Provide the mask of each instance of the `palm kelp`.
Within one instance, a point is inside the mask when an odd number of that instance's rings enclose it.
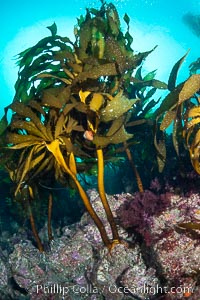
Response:
[[[178,156],[186,149],[189,151],[191,162],[196,172],[200,175],[199,154],[199,130],[198,126],[199,122],[199,106],[200,84],[200,74],[193,74],[185,81],[177,85],[176,82],[178,71],[187,54],[187,52],[174,66],[171,72],[168,83],[169,93],[162,102],[158,109],[153,113],[159,125],[157,129],[163,132],[172,124],[172,137],[175,150]],[[161,172],[164,167],[166,155],[166,150],[164,138],[161,139],[157,142],[156,134],[154,140],[156,148],[158,151],[158,159],[159,165]]]
[[[135,142],[133,132],[138,132],[137,141],[142,146],[152,152],[145,155],[152,157],[152,153],[157,154],[160,171],[164,166],[166,153],[164,137],[157,139],[174,120],[173,135],[173,142],[178,155],[178,144],[183,143],[188,147],[194,168],[199,174],[199,132],[197,128],[199,122],[198,93],[200,86],[199,74],[194,74],[184,82],[176,86],[176,79],[179,68],[185,57],[181,58],[175,65],[171,73],[168,84],[155,79],[155,70],[142,76],[142,63],[155,48],[142,53],[135,53],[131,46],[133,39],[129,31],[129,17],[125,13],[124,20],[127,26],[127,31],[123,34],[117,10],[113,4],[108,4],[103,2],[100,9],[88,8],[85,16],[80,17],[74,29],[75,37],[75,43],[66,37],[62,37],[57,34],[57,27],[55,23],[48,27],[51,35],[42,39],[34,46],[25,50],[18,55],[18,64],[19,68],[18,77],[15,87],[16,92],[12,104],[5,108],[5,115],[0,122],[1,144],[2,148],[1,157],[10,176],[15,185],[15,195],[18,199],[25,200],[33,231],[40,250],[44,249],[37,233],[31,208],[39,182],[48,182],[49,178],[53,181],[77,190],[87,209],[99,230],[104,243],[110,250],[116,244],[121,242],[113,215],[108,203],[104,187],[104,162],[110,160],[119,153],[126,152],[135,174],[140,192],[144,192],[142,181],[133,160],[131,149]],[[80,174],[87,174],[95,163],[98,167],[98,190],[106,215],[111,227],[112,237],[110,238],[101,220],[91,204],[87,194],[80,180]],[[169,90],[169,93],[156,110],[152,111],[157,103],[153,97],[157,89]],[[155,137],[150,146],[146,147],[143,133],[148,129]],[[50,223],[51,217],[52,197],[49,193],[49,212],[48,223],[49,238],[52,239]],[[12,117],[10,123],[7,119],[7,111],[12,110]]]
[[[13,113],[11,122],[7,125],[6,113],[1,123],[1,133],[5,141],[3,148],[7,147],[10,153],[6,163],[6,167],[11,178],[16,183],[15,196],[26,190],[26,200],[30,203],[29,198],[34,198],[35,185],[45,176],[53,175],[54,180],[77,189],[88,211],[98,227],[105,245],[111,249],[113,244],[121,242],[104,190],[104,156],[108,151],[110,145],[124,143],[134,136],[126,131],[125,127],[139,99],[135,98],[141,89],[149,85],[160,84],[163,88],[163,83],[153,80],[140,80],[131,87],[132,73],[152,51],[135,54],[131,47],[132,38],[129,32],[129,17],[125,15],[124,20],[127,25],[127,31],[124,35],[120,28],[120,21],[116,8],[111,4],[102,3],[100,10],[88,9],[85,17],[81,16],[75,29],[75,43],[71,42],[68,38],[57,35],[56,23],[49,27],[52,36],[44,38],[35,45],[19,54],[18,64],[19,68],[18,79],[15,85],[16,93],[12,104],[6,108],[6,112],[11,109]],[[109,239],[102,223],[92,206],[78,178],[78,173],[88,171],[78,167],[80,162],[86,159],[94,164],[98,160],[98,186],[100,195],[113,235],[113,241]],[[41,251],[42,246],[38,238],[29,205],[29,213],[33,230]],[[134,98],[130,99],[132,94]]]

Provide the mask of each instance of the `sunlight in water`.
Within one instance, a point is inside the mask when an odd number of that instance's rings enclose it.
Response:
[[[196,2],[192,1],[187,6],[185,0],[178,11],[174,8],[170,11],[170,3],[166,4],[162,1],[152,0],[133,1],[129,0],[114,0],[113,3],[116,7],[120,15],[121,25],[124,32],[126,31],[126,25],[123,19],[124,14],[128,13],[130,20],[130,32],[133,37],[133,41],[132,48],[137,52],[146,51],[151,49],[156,45],[158,45],[154,52],[149,55],[143,66],[143,70],[147,72],[157,69],[157,78],[161,80],[167,81],[172,67],[177,60],[184,55],[189,48],[191,48],[190,54],[183,65],[178,76],[180,81],[184,79],[188,76],[188,65],[198,57],[196,43],[198,40],[192,33],[183,23],[181,19],[184,14],[196,7]],[[17,28],[14,36],[4,44],[4,48],[1,49],[1,60],[0,75],[2,79],[1,87],[1,91],[3,107],[0,107],[0,118],[3,113],[3,108],[11,102],[14,94],[14,85],[17,78],[18,67],[16,65],[16,55],[27,48],[33,46],[41,39],[49,34],[47,27],[55,21],[57,25],[59,35],[67,36],[73,40],[73,30],[79,16],[83,14],[84,16],[86,7],[91,7],[98,8],[100,5],[100,1],[82,0],[80,6],[78,0],[75,0],[74,5],[78,7],[77,14],[72,13],[72,8],[68,11],[68,15],[60,17],[56,15],[57,11],[53,14],[49,6],[48,9],[52,18],[36,21],[34,18],[37,18],[37,13],[33,18],[33,22],[31,26],[23,26],[23,23]],[[161,24],[167,13],[169,18],[168,23]],[[162,6],[169,10],[164,15]],[[172,26],[176,21],[179,26]],[[184,28],[184,38],[182,33]]]

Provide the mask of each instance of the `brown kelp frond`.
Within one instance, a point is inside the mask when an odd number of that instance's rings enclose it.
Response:
[[[0,123],[1,142],[4,148],[8,149],[11,157],[6,163],[7,169],[16,186],[15,195],[34,182],[36,186],[42,177],[44,182],[48,179],[76,189],[99,230],[104,243],[109,249],[120,240],[106,196],[104,188],[104,156],[108,162],[116,158],[116,145],[121,144],[122,149],[127,152],[131,165],[133,160],[129,147],[137,142],[126,143],[130,139],[135,138],[135,128],[156,125],[163,133],[174,121],[173,139],[177,152],[182,128],[185,135],[188,127],[188,145],[192,147],[192,139],[194,135],[193,127],[183,122],[183,118],[194,119],[192,115],[188,117],[186,113],[188,98],[192,97],[198,92],[197,76],[176,86],[176,79],[178,70],[186,55],[179,60],[172,70],[168,84],[156,79],[156,70],[143,75],[142,68],[143,61],[154,51],[156,47],[141,53],[135,53],[132,48],[133,39],[129,31],[130,19],[126,13],[124,17],[126,29],[124,34],[117,10],[113,4],[109,4],[102,2],[100,9],[88,8],[85,16],[80,16],[74,29],[75,43],[57,34],[57,27],[55,23],[48,27],[51,36],[44,38],[32,47],[20,53],[18,57],[19,72],[15,87],[16,93],[12,104],[5,109],[5,114]],[[79,176],[81,172],[88,174],[96,164],[98,159],[98,181],[99,193],[113,233],[113,241],[109,238],[102,222],[92,207],[85,191],[79,180]],[[160,167],[166,155],[164,138],[155,134],[155,144],[160,162]],[[157,102],[154,98],[157,89],[167,89],[171,91],[153,115],[152,110]],[[134,168],[140,191],[143,191],[142,181],[136,169]],[[49,202],[49,223],[51,212],[52,200],[50,195]],[[12,110],[11,122],[8,121],[7,110]],[[51,240],[51,231],[49,235]]]
[[[20,102],[15,102],[10,106],[14,113],[14,117],[10,124],[9,129],[7,132],[7,142],[9,151],[18,150],[18,164],[16,164],[15,169],[8,167],[8,169],[13,179],[17,184],[16,193],[19,191],[21,184],[36,176],[40,176],[49,170],[49,167],[56,168],[56,166],[52,160],[53,156],[49,153],[47,145],[56,139],[61,145],[62,149],[65,153],[66,159],[70,159],[70,154],[73,150],[73,146],[70,137],[72,132],[77,129],[77,123],[73,118],[65,117],[63,113],[53,109],[41,114],[41,115],[34,113],[33,108]],[[45,112],[44,111],[41,105],[41,112]],[[33,103],[32,106],[36,106]]]
[[[186,132],[185,136],[186,140],[186,144],[189,150],[190,156],[191,161],[194,168],[199,175],[200,173],[200,146],[200,131],[199,127],[200,121],[200,106],[196,106],[192,108],[191,108],[188,113],[188,117],[186,125]]]
[[[123,93],[122,89],[116,96],[111,99],[113,100],[108,101],[106,106],[105,107],[105,108],[100,111],[100,119],[104,122],[108,122],[110,121],[118,118],[134,106],[133,105],[140,99],[130,99],[126,98],[123,94]]]
[[[180,145],[186,146],[189,151],[192,164],[197,173],[200,173],[199,160],[199,132],[198,128],[199,120],[199,96],[198,96],[200,88],[200,74],[195,74],[191,75],[188,79],[176,86],[175,85],[178,70],[183,61],[187,55],[188,51],[174,66],[170,75],[169,81],[168,85],[169,85],[170,92],[165,98],[162,102],[159,108],[155,111],[154,116],[159,124],[160,124],[159,129],[164,132],[172,125],[172,134],[173,144],[177,154],[179,155],[179,149]],[[166,152],[166,148],[164,140],[157,142],[156,136],[153,141],[158,152],[158,159],[161,171],[162,171],[165,163]],[[197,107],[195,104],[196,101]]]
[[[194,96],[195,93],[199,92],[200,86],[200,74],[193,74],[195,75],[191,75],[187,81],[186,80],[181,91],[179,95],[179,99],[178,103],[180,106],[180,104]]]
[[[50,99],[44,96],[48,104],[60,105],[64,105],[69,98],[70,92],[77,92],[77,85],[84,90],[89,87],[91,91],[102,91],[107,92],[113,95],[131,81],[133,70],[139,67],[146,58],[154,49],[141,53],[135,54],[131,46],[133,39],[129,31],[129,18],[127,14],[123,17],[127,27],[126,33],[122,32],[118,14],[114,4],[103,4],[99,10],[87,9],[87,15],[80,17],[74,31],[75,37],[75,42],[70,41],[68,37],[63,37],[57,34],[57,27],[55,23],[51,26],[47,27],[51,32],[51,36],[44,38],[35,45],[24,51],[18,55],[19,75],[15,87],[16,92],[14,100],[26,103],[32,99],[44,93],[48,92]],[[55,103],[56,92],[66,95],[60,98],[57,104]],[[102,77],[108,77],[106,86],[98,80]],[[148,85],[156,85],[156,80],[150,81],[146,80]],[[157,80],[157,88],[159,86]]]
[[[179,59],[173,67],[168,80],[168,87],[169,91],[173,91],[174,90],[176,86],[176,82],[178,74],[178,72],[181,66],[188,54],[190,50],[188,50],[184,56]]]

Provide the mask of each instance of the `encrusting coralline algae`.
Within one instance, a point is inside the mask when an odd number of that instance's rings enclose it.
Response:
[[[116,245],[110,252],[103,246],[99,232],[89,215],[85,213],[79,223],[62,228],[63,234],[52,241],[49,250],[41,254],[32,243],[24,237],[19,241],[14,237],[10,237],[10,247],[15,247],[11,253],[4,251],[0,261],[1,276],[0,281],[1,299],[10,299],[59,300],[64,299],[71,300],[86,299],[91,300],[154,299],[168,300],[173,299],[190,299],[195,300],[199,299],[200,292],[198,288],[200,246],[195,234],[178,227],[176,223],[193,221],[200,208],[200,199],[198,194],[192,194],[186,198],[172,193],[168,193],[168,205],[164,205],[157,215],[147,211],[140,205],[143,212],[140,216],[142,225],[144,216],[146,227],[145,231],[138,230],[139,226],[133,227],[126,230],[119,225],[120,236],[126,243]],[[127,202],[134,203],[140,199],[138,193],[132,194],[124,194],[108,196],[109,203],[116,219],[123,224],[122,211]],[[88,194],[93,205],[106,226],[107,233],[111,234],[96,190],[89,190]],[[150,191],[145,191],[146,195],[151,195]],[[147,238],[147,232],[149,232],[148,241]],[[132,213],[131,208],[128,213]]]

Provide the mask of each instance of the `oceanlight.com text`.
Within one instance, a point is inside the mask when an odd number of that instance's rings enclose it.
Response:
[[[120,287],[114,284],[109,286],[101,287],[101,291],[96,287],[90,284],[85,286],[74,285],[68,286],[63,286],[59,284],[54,284],[50,285],[37,285],[36,288],[36,293],[53,294],[59,294],[63,296],[64,296],[70,293],[75,294],[97,294],[101,293],[104,289],[108,290],[112,294],[118,293],[123,294],[131,294],[135,295],[144,294],[152,295],[161,294],[168,294],[166,293],[175,294],[183,294],[181,295],[188,294],[192,294],[194,289],[190,286],[186,287],[188,286],[170,287],[170,288],[163,286],[162,287],[158,285],[151,287],[145,284],[141,287],[134,287],[136,286],[130,287],[122,286]]]

